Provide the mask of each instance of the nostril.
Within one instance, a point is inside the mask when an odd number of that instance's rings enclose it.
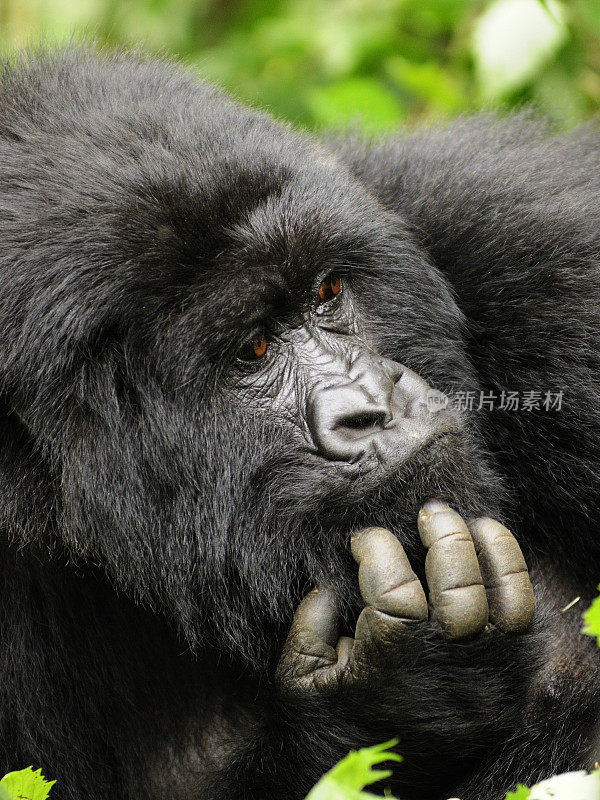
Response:
[[[357,412],[340,417],[335,424],[335,429],[344,429],[365,434],[371,433],[383,429],[389,418],[389,414],[383,410],[363,411]]]

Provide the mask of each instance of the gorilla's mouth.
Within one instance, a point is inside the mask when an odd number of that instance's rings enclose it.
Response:
[[[375,525],[390,528],[410,547],[411,542],[419,543],[416,533],[416,521],[419,510],[428,499],[435,498],[446,501],[460,512],[469,516],[496,511],[496,498],[490,494],[489,472],[482,465],[481,456],[470,437],[456,427],[438,433],[416,451],[410,459],[399,466],[395,464],[383,465],[378,461],[369,464],[363,469],[349,473],[343,494],[333,503],[324,504],[319,524],[347,534],[359,527]]]
[[[382,458],[381,452],[365,458],[359,465],[349,465],[347,471],[351,486],[351,496],[355,496],[360,500],[374,492],[384,492],[388,487],[396,489],[405,488],[407,484],[417,481],[427,484],[433,471],[437,469],[455,471],[451,468],[458,462],[462,462],[466,457],[464,453],[465,445],[463,433],[458,427],[453,427],[437,433],[415,450],[408,459],[394,457],[393,452]],[[429,498],[425,496],[423,502]]]

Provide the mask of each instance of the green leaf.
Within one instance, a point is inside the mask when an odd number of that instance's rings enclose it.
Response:
[[[530,789],[522,784],[518,784],[516,789],[513,793],[512,791],[507,793],[505,800],[527,800],[530,796]]]
[[[416,96],[429,101],[434,107],[447,111],[459,111],[465,104],[465,99],[448,69],[431,61],[420,63],[412,62],[398,55],[394,55],[387,60],[384,65],[387,74],[403,89]]]
[[[584,122],[587,116],[587,110],[584,98],[572,75],[568,74],[560,64],[551,64],[537,80],[532,90],[532,97],[534,104],[547,109],[547,116],[562,127],[568,129]]]
[[[593,37],[597,37],[598,33],[600,33],[600,4],[598,4],[598,0],[579,0],[576,4],[577,12],[585,26],[590,29],[590,35]]]
[[[473,52],[481,94],[486,98],[497,98],[514,91],[529,83],[556,54],[567,39],[568,33],[563,6],[555,0],[548,0],[549,11],[536,0],[497,0],[480,17],[475,28],[473,38]]]
[[[32,766],[22,770],[11,772],[4,776],[0,782],[0,788],[3,794],[0,794],[1,800],[5,797],[9,800],[47,800],[51,788],[57,781],[46,781],[40,769],[34,771]]]
[[[361,791],[364,787],[386,778],[392,774],[390,770],[384,769],[374,770],[374,766],[386,761],[402,762],[402,757],[388,749],[398,744],[396,739],[385,743],[351,752],[327,773],[323,777],[310,792],[305,800],[371,800],[376,800],[376,796],[370,793]],[[391,800],[396,800],[390,795],[385,795]]]
[[[596,638],[599,646],[600,646],[600,597],[596,597],[588,609],[583,614],[584,625],[582,629],[583,633]]]

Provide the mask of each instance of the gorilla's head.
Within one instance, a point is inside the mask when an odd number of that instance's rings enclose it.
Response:
[[[381,206],[339,160],[322,145],[233,102],[175,68],[118,56],[101,60],[72,52],[8,70],[0,89],[1,166],[0,171],[0,387],[4,410],[0,470],[4,524],[12,536],[48,545],[82,563],[101,565],[118,588],[162,611],[195,643],[205,634],[251,659],[265,657],[263,648],[309,585],[325,580],[336,583],[344,597],[352,598],[353,573],[347,554],[348,533],[363,523],[391,527],[417,559],[416,510],[431,495],[449,500],[463,513],[498,512],[489,487],[497,485],[478,446],[474,422],[447,408],[433,414],[427,404],[428,387],[473,389],[476,385],[463,347],[461,314],[443,277],[416,243],[406,222]]]

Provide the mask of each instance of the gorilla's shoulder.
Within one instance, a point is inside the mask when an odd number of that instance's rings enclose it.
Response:
[[[506,224],[512,215],[543,215],[551,220],[568,212],[597,217],[600,209],[596,199],[600,183],[600,131],[594,122],[566,132],[557,129],[553,123],[531,108],[508,114],[480,113],[409,133],[401,132],[371,142],[357,137],[344,137],[335,141],[334,146],[339,156],[351,169],[386,205],[405,212],[418,222],[438,217],[444,220],[478,223],[487,215]]]

